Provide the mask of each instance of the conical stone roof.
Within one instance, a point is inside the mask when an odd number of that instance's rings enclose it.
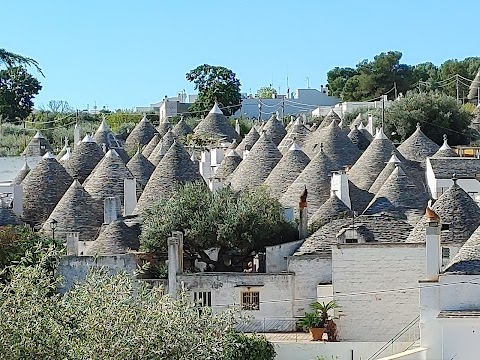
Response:
[[[230,150],[224,158],[217,169],[214,175],[214,178],[224,182],[228,180],[230,176],[238,166],[242,160],[239,154],[234,150]]]
[[[153,125],[148,121],[145,115],[140,122],[139,122],[128,136],[125,142],[124,148],[128,154],[133,154],[139,145],[143,147],[143,146],[148,144],[153,137],[157,131]]]
[[[148,182],[140,198],[135,209],[135,213],[139,214],[144,210],[152,207],[159,198],[170,198],[179,184],[198,181],[203,183],[203,179],[199,172],[198,166],[191,161],[190,156],[181,143],[175,141],[155,169]]]
[[[21,225],[21,221],[18,216],[17,216],[13,210],[13,209],[8,206],[0,199],[0,226],[8,226]]]
[[[349,171],[348,174],[349,179],[357,186],[361,189],[368,190],[373,184],[378,176],[382,171],[389,160],[393,151],[402,162],[403,157],[398,153],[394,145],[385,135],[381,129],[376,135],[374,139],[368,147]]]
[[[449,157],[458,157],[459,155],[448,145],[448,141],[447,136],[445,133],[443,136],[443,140],[444,140],[443,144],[439,149],[432,157],[432,158]]]
[[[298,146],[302,148],[306,146],[307,139],[310,134],[310,130],[302,123],[300,118],[297,118],[293,124],[290,127],[287,133],[278,146],[279,150],[283,154],[287,153],[289,149],[292,145],[294,141]]]
[[[262,184],[282,157],[281,153],[267,135],[264,133],[257,141],[248,154],[233,173],[230,182],[233,189],[238,190],[246,189],[247,188],[254,189]]]
[[[110,149],[105,155],[92,172],[90,176],[86,180],[83,185],[86,191],[95,199],[101,201],[103,207],[103,201],[108,197],[118,197],[123,206],[124,200],[124,179],[133,179],[133,176],[123,161],[114,149]]]
[[[25,178],[31,170],[25,158],[25,163],[11,184],[12,185],[20,185]]]
[[[184,120],[182,117],[179,122],[174,126],[172,131],[175,137],[178,139],[184,138],[187,135],[192,133],[193,131],[190,127]]]
[[[152,153],[161,140],[163,135],[162,135],[159,133],[158,133],[154,135],[154,136],[147,145],[143,148],[142,153],[147,159]]]
[[[127,226],[123,220],[119,219],[107,225],[98,237],[87,249],[85,255],[97,256],[102,255],[107,255],[124,254],[128,252],[128,250],[138,250],[140,246],[139,238],[140,234],[140,226],[136,224],[132,226]]]
[[[72,178],[77,179],[81,183],[83,183],[103,157],[104,154],[101,148],[88,133],[84,138],[75,148],[69,160],[63,163],[65,168]]]
[[[354,120],[350,125],[350,129],[352,130],[356,127],[358,128],[360,125],[361,123],[363,126],[363,118],[361,113],[359,113]]]
[[[263,131],[267,134],[275,145],[278,146],[287,133],[284,126],[282,122],[278,119],[276,114],[272,114],[272,115],[269,119],[265,124],[263,128]]]
[[[433,210],[439,215],[443,224],[449,224],[449,231],[441,231],[441,241],[447,243],[464,243],[480,225],[480,209],[473,199],[454,181],[454,185],[444,192],[432,206]],[[407,242],[425,242],[425,231],[427,224],[427,220],[425,215],[417,224],[409,235]]]
[[[172,131],[170,129],[163,137],[162,139],[157,145],[148,158],[149,161],[155,166],[157,166],[162,159],[166,153],[168,151],[175,141],[175,138]]]
[[[68,137],[65,137],[65,142],[63,147],[59,153],[56,156],[57,161],[60,161],[63,156],[67,153],[68,149],[71,149],[70,145],[69,147]]]
[[[352,212],[342,200],[338,198],[338,197],[333,190],[328,200],[318,208],[318,210],[313,214],[309,220],[309,225],[314,224],[319,227],[328,222],[335,219],[342,218],[351,217]]]
[[[116,148],[121,147],[121,143],[119,142],[114,134],[108,125],[104,116],[100,125],[96,131],[93,138],[98,145],[102,147],[102,143],[106,145],[106,150],[112,148]]]
[[[272,171],[265,180],[264,184],[269,188],[271,196],[272,196],[278,199],[286,192],[288,188],[303,171],[310,161],[310,159],[295,142],[294,142]]]
[[[382,186],[386,181],[391,174],[395,169],[397,164],[401,164],[401,162],[395,154],[393,151],[392,155],[382,171],[377,178],[368,191],[374,194],[375,194],[379,191]]]
[[[50,152],[47,152],[39,163],[33,168],[22,182],[24,199],[23,204],[23,218],[26,223],[32,226],[37,226],[43,224],[67,190],[73,181],[71,177],[64,168],[55,158]]]
[[[147,183],[155,168],[155,166],[138,150],[137,152],[131,159],[127,164],[128,169],[135,178],[140,185],[143,190]]]
[[[468,99],[470,100],[477,99],[478,103],[480,103],[480,99],[478,99],[478,89],[480,86],[480,69],[479,69],[474,79],[471,83],[469,87],[469,92],[467,96]]]
[[[405,159],[423,164],[425,164],[426,157],[430,157],[436,153],[439,149],[439,146],[431,140],[422,132],[420,128],[420,124],[418,122],[415,132],[396,149],[403,155]]]
[[[37,131],[36,133],[22,153],[22,155],[31,156],[42,156],[46,154],[48,152],[53,152],[53,150],[47,139],[42,135],[40,131]]]
[[[230,144],[228,147],[228,149],[232,150],[237,148],[238,147],[238,143],[236,139],[234,139]]]
[[[417,188],[413,182],[398,164],[394,170],[379,190],[372,201],[364,212],[365,215],[371,215],[386,212],[398,217],[417,222],[424,212],[425,207],[427,203],[427,194],[421,189]]]
[[[480,122],[480,99],[479,102],[472,114],[473,116],[472,123],[477,124],[477,126]]]
[[[332,109],[331,109],[327,115],[325,117],[318,127],[318,129],[322,129],[327,127],[332,123],[333,119],[337,124],[341,122],[341,119],[339,115]]]
[[[373,137],[363,124],[364,123],[360,123],[359,127],[358,125],[358,130],[362,132],[362,133],[370,142],[370,143],[372,142],[374,137]]]
[[[292,208],[298,211],[298,205],[300,197],[306,187],[308,193],[307,197],[308,211],[310,216],[330,197],[331,175],[333,171],[339,170],[340,166],[332,161],[322,149],[320,145],[320,150],[316,156],[309,163],[302,172],[288,188],[284,195],[281,197],[280,201],[283,206]]]
[[[156,129],[162,138],[169,130],[172,130],[172,125],[169,121],[167,117],[166,119],[165,119],[161,121],[160,122]]]
[[[233,138],[240,142],[241,138],[239,134],[238,134],[218,106],[216,102],[213,107],[209,113],[195,128],[194,133],[198,135],[203,135],[218,140],[223,140],[229,142],[233,141]]]
[[[480,275],[480,227],[478,227],[470,237],[460,249],[458,253],[454,257],[444,270],[445,273],[452,273],[466,275]]]
[[[329,158],[341,167],[354,165],[361,154],[360,150],[354,145],[345,132],[341,130],[336,122],[332,121],[330,125],[323,129],[318,129],[308,140],[306,148],[306,152],[311,158],[316,155],[319,149],[319,144],[323,144],[323,151],[327,154]]]
[[[253,125],[252,127],[245,137],[239,144],[236,149],[237,153],[241,156],[243,157],[243,152],[246,150],[250,150],[260,137],[259,133],[257,131]]]
[[[348,137],[352,142],[360,151],[364,151],[370,144],[370,142],[364,134],[358,129],[357,125],[356,124],[353,129],[348,133]]]
[[[42,231],[52,237],[52,232],[50,224],[53,219],[57,222],[57,226],[55,230],[55,237],[64,241],[68,232],[79,232],[79,241],[90,241],[95,239],[102,224],[103,220],[103,205],[92,198],[90,194],[86,192],[78,180],[74,180],[72,184],[55,207],[47,220],[42,227]]]

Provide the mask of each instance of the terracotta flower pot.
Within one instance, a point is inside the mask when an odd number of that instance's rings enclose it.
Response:
[[[310,327],[309,332],[311,335],[313,341],[318,341],[322,340],[322,337],[324,333],[325,329],[326,328],[311,328]]]

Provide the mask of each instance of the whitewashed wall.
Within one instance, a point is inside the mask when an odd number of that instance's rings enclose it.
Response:
[[[284,271],[287,271],[287,257],[292,255],[300,246],[305,240],[300,240],[296,241],[273,246],[266,246],[266,273],[276,273]]]
[[[419,301],[418,280],[423,277],[425,270],[425,244],[376,244],[339,244],[332,247],[332,276],[334,291],[334,298],[341,307],[336,311],[339,339],[350,341],[388,341],[419,314]]]

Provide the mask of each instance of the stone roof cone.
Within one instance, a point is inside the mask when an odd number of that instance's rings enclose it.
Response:
[[[260,137],[259,133],[257,131],[253,125],[252,127],[245,137],[239,144],[236,149],[237,153],[241,156],[243,157],[243,152],[246,150],[250,150]]]
[[[103,151],[99,145],[94,140],[88,133],[77,146],[69,159],[63,165],[72,178],[77,179],[81,183],[83,183],[103,157],[104,155]]]
[[[53,152],[53,150],[47,139],[42,135],[40,131],[37,131],[36,133],[22,153],[22,155],[31,156],[44,156],[48,152]]]
[[[361,113],[359,113],[354,120],[350,125],[350,130],[354,130],[356,126],[358,128],[360,125],[361,123],[363,126],[363,118]]]
[[[148,182],[139,200],[135,209],[135,213],[139,214],[144,210],[152,207],[159,198],[170,198],[179,184],[190,182],[204,182],[197,165],[191,161],[190,156],[181,143],[175,141],[155,169]]]
[[[26,223],[35,226],[43,224],[74,180],[71,177],[64,168],[55,158],[50,152],[47,152],[39,163],[29,173],[22,182],[24,198],[23,209],[23,218]]]
[[[331,194],[328,200],[318,208],[318,210],[313,214],[309,220],[309,225],[313,224],[322,225],[335,219],[339,218],[352,217],[352,212],[342,200],[336,195],[335,191],[331,191]]]
[[[340,169],[339,165],[334,163],[323,150],[320,144],[320,150],[316,156],[309,163],[302,172],[288,188],[287,190],[280,200],[283,206],[293,208],[297,210],[300,196],[306,187],[308,194],[307,201],[308,205],[308,213],[311,215],[329,198],[330,194],[331,179],[330,178],[332,172]]]
[[[148,158],[149,161],[155,166],[157,166],[162,159],[166,153],[176,140],[171,130],[169,130],[163,137],[162,139],[157,145]]]
[[[401,164],[401,162],[395,154],[393,151],[392,155],[382,171],[376,179],[374,183],[372,185],[369,190],[372,194],[376,194],[380,189],[394,170],[395,170],[396,166],[396,165]]]
[[[263,130],[276,146],[278,146],[287,133],[284,126],[282,122],[278,119],[277,114],[272,114],[272,115],[269,119],[265,124],[263,128]]]
[[[227,154],[222,161],[214,174],[214,178],[224,182],[229,180],[230,176],[238,166],[242,160],[240,156],[237,151],[232,149]]]
[[[370,144],[370,140],[359,130],[357,125],[355,125],[353,129],[348,133],[348,137],[352,142],[360,151],[364,151]]]
[[[210,111],[208,115],[194,128],[194,133],[198,135],[204,135],[217,140],[223,140],[229,142],[233,141],[233,138],[240,142],[241,138],[240,135],[236,132],[234,128],[230,123],[227,118],[219,108],[216,102],[213,107]]]
[[[263,183],[270,173],[280,160],[282,156],[280,152],[275,145],[265,133],[264,133],[251,149],[249,153],[239,165],[232,175],[230,183],[233,189],[240,190],[247,188],[255,189]]]
[[[443,140],[444,140],[443,144],[438,150],[432,157],[433,158],[446,157],[458,157],[459,155],[449,146],[447,136],[445,133],[443,136]]]
[[[161,133],[158,133],[154,135],[154,136],[147,145],[143,148],[142,153],[146,158],[148,158],[162,139],[162,135],[159,134]]]
[[[137,225],[130,226],[126,225],[124,221],[119,219],[107,225],[105,229],[100,234],[96,240],[87,249],[85,255],[95,256],[102,255],[126,254],[130,250],[138,250],[140,246],[139,239],[140,231],[140,227]]]
[[[187,135],[192,133],[193,131],[183,118],[181,118],[179,122],[175,125],[172,131],[174,136],[178,139],[180,139],[186,137]]]
[[[422,215],[426,206],[428,197],[426,193],[421,189],[420,190],[397,163],[396,167],[388,178],[378,191],[372,201],[364,212],[365,215],[371,215],[386,212],[401,218],[406,218],[416,223]]]
[[[16,176],[11,185],[20,185],[25,178],[31,170],[27,162],[26,156],[25,158],[25,162],[18,174]]]
[[[142,146],[147,145],[153,137],[157,132],[157,131],[150,121],[147,120],[146,116],[145,114],[140,122],[139,122],[128,136],[125,142],[124,147],[127,153],[132,154],[136,150],[139,145]]]
[[[332,109],[329,112],[322,121],[318,127],[317,131],[318,130],[328,127],[331,123],[334,120],[337,124],[341,122],[341,119],[339,115]]]
[[[283,154],[287,153],[293,143],[294,139],[298,146],[302,148],[306,146],[307,139],[310,134],[310,130],[304,125],[299,116],[292,124],[287,132],[287,133],[278,146],[279,150]]]
[[[58,203],[43,226],[42,231],[52,237],[50,224],[53,219],[57,222],[57,226],[55,230],[55,237],[64,241],[66,240],[66,234],[70,232],[79,232],[79,239],[82,241],[90,241],[95,239],[103,221],[103,205],[92,198],[90,194],[86,192],[78,180],[74,180],[69,188]]]
[[[447,266],[444,271],[446,273],[453,273],[467,275],[480,275],[480,225],[473,233],[465,243]]]
[[[350,170],[348,174],[349,179],[357,186],[361,189],[368,190],[373,184],[378,176],[382,171],[389,160],[393,151],[402,162],[404,161],[403,157],[399,154],[394,145],[385,135],[381,129],[377,133],[374,139]]]
[[[172,130],[172,124],[170,123],[168,118],[164,118],[166,119],[161,120],[159,124],[156,128],[156,129],[162,138],[167,132],[167,131]]]
[[[477,99],[477,100],[480,105],[480,99],[478,99],[478,89],[480,86],[480,69],[479,69],[474,79],[471,83],[469,87],[469,92],[467,96],[468,99],[470,100]]]
[[[431,157],[433,155],[439,150],[439,146],[431,140],[421,131],[420,125],[418,122],[415,132],[396,149],[403,155],[405,159],[423,164],[424,165],[427,157]]]
[[[323,150],[330,159],[341,167],[354,165],[361,154],[360,150],[354,145],[345,132],[341,130],[335,121],[332,121],[329,126],[323,129],[318,129],[308,140],[306,148],[306,152],[311,158],[315,156],[319,149],[319,144],[323,144]]]
[[[106,145],[106,149],[121,147],[121,143],[119,142],[107,123],[105,116],[103,116],[102,121],[98,128],[93,136],[93,138],[98,145],[102,147],[102,143]]]
[[[467,240],[480,224],[480,209],[473,199],[454,181],[454,185],[444,192],[433,205],[432,208],[440,217],[443,224],[449,224],[449,231],[441,231],[441,241],[447,243],[465,243]],[[427,224],[427,220],[425,215],[417,224],[409,235],[408,242],[425,242],[425,231]]]
[[[12,209],[8,205],[4,203],[2,199],[0,199],[0,226],[8,226],[21,225],[22,222]]]
[[[114,149],[110,149],[98,164],[83,184],[85,190],[95,199],[101,201],[103,207],[103,201],[108,197],[118,197],[123,206],[124,200],[124,179],[133,179],[134,177],[118,154]]]
[[[69,160],[72,156],[72,152],[70,147],[67,147],[65,154],[58,160],[62,165]]]
[[[144,189],[147,183],[155,168],[155,166],[138,150],[137,152],[131,159],[127,164],[127,168],[132,174],[142,189]],[[137,194],[140,195],[141,191]]]
[[[358,127],[358,129],[370,142],[370,143],[372,142],[374,138],[363,124],[363,122],[362,121]]]
[[[310,162],[310,159],[294,141],[289,149],[281,159],[263,183],[269,188],[271,196],[279,199],[286,192],[288,188],[295,180]]]
[[[63,156],[67,153],[68,149],[72,149],[71,148],[69,145],[68,137],[65,137],[64,141],[64,145],[60,152],[56,155],[57,162],[58,161],[60,161]]]

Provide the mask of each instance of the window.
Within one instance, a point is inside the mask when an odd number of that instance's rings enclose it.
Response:
[[[446,247],[442,247],[442,266],[446,266],[449,262],[450,258],[450,248]]]
[[[260,300],[259,292],[257,291],[248,291],[246,292],[242,292],[241,295],[241,309],[244,310],[259,310]]]
[[[345,241],[345,243],[358,243],[358,239],[352,238],[346,238]]]
[[[205,291],[201,292],[194,292],[194,300],[195,304],[199,307],[211,307],[212,305],[211,296],[211,292],[209,291]]]

